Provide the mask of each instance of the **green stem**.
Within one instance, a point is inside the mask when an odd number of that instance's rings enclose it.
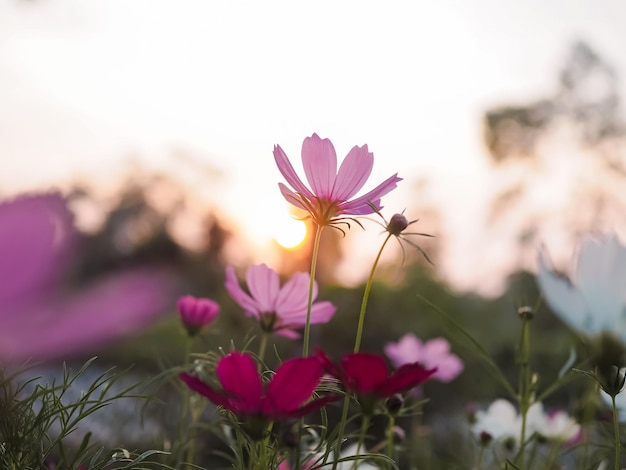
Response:
[[[365,414],[363,417],[357,446],[356,455],[361,455],[361,450],[364,446],[365,439],[369,425],[370,420],[369,415]],[[352,469],[355,470],[358,466],[359,462],[358,458],[353,461]]]
[[[192,435],[190,436],[192,430],[195,424],[195,420],[193,416],[193,412],[190,412],[190,403],[192,398],[189,388],[185,386],[183,395],[181,415],[178,432],[179,436],[178,444],[182,445],[188,441],[187,453],[184,461],[189,464],[193,464],[195,441]],[[184,365],[188,364],[190,357],[194,339],[187,334],[185,343],[184,360]],[[176,464],[176,468],[180,468],[181,461]]]
[[[394,434],[395,418],[393,415],[389,415],[388,433],[387,438],[387,456],[392,460],[394,460],[394,452],[395,448],[394,443]],[[391,468],[391,463],[390,466]]]
[[[373,281],[375,272],[383,251],[385,247],[392,235],[391,233],[388,233],[376,257],[370,272],[366,285],[363,297],[360,311],[356,337],[355,339],[354,350],[355,353],[359,352],[361,343],[367,304]]]
[[[530,361],[530,335],[529,320],[528,316],[523,316],[523,320],[522,331],[520,341],[520,368],[519,391],[519,404],[521,417],[520,446],[518,462],[521,469],[524,468],[527,422],[527,416],[531,401],[531,384]]]
[[[476,464],[475,469],[476,470],[481,470],[482,468],[484,457],[485,451],[487,446],[485,445],[481,445]]]
[[[306,321],[304,331],[303,345],[302,356],[304,357],[308,356],[309,352],[310,323],[313,299],[313,294],[315,282],[316,270],[320,243],[323,226],[316,226],[316,230],[313,247],[311,263],[310,278]]]
[[[268,338],[269,334],[264,331],[262,334],[260,342],[258,357],[259,357],[259,369],[262,367],[261,364],[264,363],[264,358],[267,346]]]
[[[619,430],[619,415],[616,404],[616,394],[611,394],[613,414],[614,436],[615,458],[614,470],[620,470],[621,452],[621,448]]]
[[[338,465],[338,460],[340,456],[341,450],[341,446],[343,441],[348,414],[349,408],[350,396],[346,393],[343,404],[342,415],[338,425],[339,426],[338,431],[336,444],[336,448],[334,454],[334,458],[332,470],[336,470]]]

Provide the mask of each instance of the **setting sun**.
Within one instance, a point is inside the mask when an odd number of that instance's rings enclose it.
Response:
[[[291,249],[298,247],[304,240],[306,236],[306,225],[303,221],[290,217],[285,217],[275,224],[275,231],[273,238],[282,248]]]

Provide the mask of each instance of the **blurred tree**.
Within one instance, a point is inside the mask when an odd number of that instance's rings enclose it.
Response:
[[[574,135],[581,145],[599,148],[610,142],[623,139],[626,135],[626,128],[620,112],[620,99],[617,75],[612,67],[584,41],[574,43],[559,76],[559,86],[552,96],[542,98],[524,105],[504,105],[486,111],[484,117],[485,142],[490,155],[494,162],[501,163],[512,158],[531,158],[535,155],[539,141],[557,125],[564,122],[576,129]],[[601,152],[600,155],[612,164],[617,164],[614,153]],[[623,170],[623,163],[620,158],[619,170]]]

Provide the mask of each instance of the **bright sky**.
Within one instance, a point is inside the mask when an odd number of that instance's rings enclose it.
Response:
[[[420,216],[411,211],[414,179],[433,174],[442,181],[441,201],[458,208],[457,225],[470,223],[473,209],[482,202],[476,191],[486,179],[487,162],[483,155],[479,119],[484,109],[500,103],[523,102],[551,93],[556,88],[556,74],[573,40],[584,38],[621,72],[625,72],[626,3],[620,0],[526,0],[521,2],[490,0],[422,2],[418,1],[319,1],[315,2],[273,1],[42,0],[28,1],[13,0],[0,3],[0,189],[4,193],[76,177],[113,178],[127,170],[129,154],[150,168],[183,173],[171,150],[183,147],[226,176],[224,180],[198,177],[189,181],[201,186],[208,199],[224,208],[262,243],[273,235],[272,222],[288,211],[276,185],[281,178],[273,163],[272,148],[278,142],[299,168],[301,139],[315,132],[334,141],[340,160],[353,145],[368,144],[376,159],[369,187],[396,172],[407,180],[384,201],[390,215],[405,208],[410,219]],[[473,262],[470,257],[454,268],[470,276]]]

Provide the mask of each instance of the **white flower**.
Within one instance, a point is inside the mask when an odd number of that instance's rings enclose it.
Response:
[[[472,428],[473,432],[478,436],[482,433],[487,433],[495,440],[501,441],[512,440],[517,444],[521,436],[522,418],[513,404],[504,399],[498,399],[491,404],[486,411],[478,411],[475,416],[476,421]],[[568,442],[575,438],[580,433],[580,425],[573,420],[566,412],[561,410],[546,414],[542,403],[536,402],[529,407],[526,417],[526,438],[530,438],[534,434],[538,434],[549,440],[563,443]]]
[[[541,251],[538,257],[538,283],[547,302],[556,314],[572,328],[585,334],[594,335],[604,331],[611,331],[623,340],[626,340],[626,313],[624,308],[626,304],[626,249],[615,235],[595,239],[587,238],[579,251],[574,280],[570,280],[552,271],[546,260],[545,254]]]
[[[473,432],[478,436],[484,433],[488,434],[495,440],[518,439],[520,432],[517,411],[514,405],[505,399],[497,399],[490,405],[486,411],[480,410],[475,413],[475,422],[472,427]]]

